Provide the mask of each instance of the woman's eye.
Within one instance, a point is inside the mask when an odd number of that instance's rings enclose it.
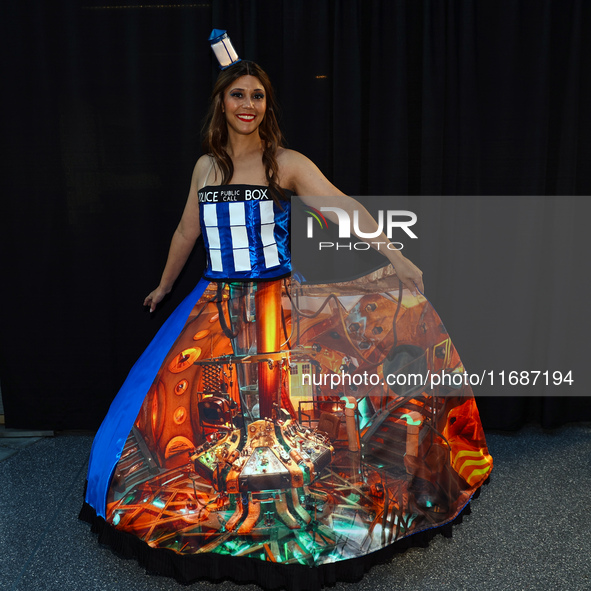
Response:
[[[236,92],[231,92],[230,95],[232,97],[238,98],[242,98],[242,93],[240,92],[234,91]]]
[[[255,99],[260,100],[264,99],[264,94],[262,94],[258,93],[260,94],[255,94],[254,97]]]

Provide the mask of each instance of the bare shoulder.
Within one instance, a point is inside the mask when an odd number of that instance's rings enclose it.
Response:
[[[198,159],[194,168],[194,173],[201,174],[205,173],[206,174],[209,169],[214,161],[213,156],[208,154],[204,154]]]
[[[277,151],[277,161],[281,167],[286,169],[303,167],[308,166],[314,166],[312,161],[301,153],[291,149],[282,148]]]
[[[297,192],[298,184],[298,180],[305,176],[317,174],[321,174],[317,167],[311,160],[301,153],[290,149],[283,148],[277,151],[277,161],[279,166],[281,185]]]
[[[202,187],[206,179],[209,172],[214,161],[212,156],[207,154],[203,154],[197,161],[193,170],[191,183],[192,187]]]
[[[323,174],[313,161],[308,158],[305,155],[293,150],[284,149],[276,155],[280,168],[280,178],[282,186],[292,190],[301,197],[312,196],[333,196],[344,195]]]

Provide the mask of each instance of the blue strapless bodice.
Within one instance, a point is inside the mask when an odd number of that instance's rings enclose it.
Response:
[[[290,232],[291,202],[282,199],[279,206],[272,198],[269,187],[263,186],[238,184],[232,185],[206,186],[198,191],[201,229],[207,252],[207,267],[203,277],[210,280],[232,280],[253,281],[277,278],[291,273]],[[291,197],[292,193],[284,189],[286,196]]]

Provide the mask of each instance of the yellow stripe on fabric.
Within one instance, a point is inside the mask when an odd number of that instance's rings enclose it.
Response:
[[[474,469],[468,478],[464,477],[470,486],[471,485],[475,484],[476,480],[477,481],[481,479],[477,477],[488,473],[492,467],[488,465],[488,467],[480,469]]]
[[[462,450],[455,455],[455,460],[459,459],[466,456],[477,457],[485,457],[486,453],[485,455],[481,450]]]
[[[480,460],[469,460],[463,463],[461,470],[463,471],[465,467],[476,465],[490,465],[490,461],[489,463],[487,459],[482,459]]]

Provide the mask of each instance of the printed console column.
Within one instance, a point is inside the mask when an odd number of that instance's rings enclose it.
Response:
[[[281,281],[258,282],[255,298],[256,314],[256,328],[257,350],[259,354],[278,352],[280,348],[281,306]],[[258,369],[259,406],[261,419],[273,417],[274,404],[278,402],[278,396],[280,388],[280,370],[278,365],[275,361],[270,368],[266,362],[259,362]]]

